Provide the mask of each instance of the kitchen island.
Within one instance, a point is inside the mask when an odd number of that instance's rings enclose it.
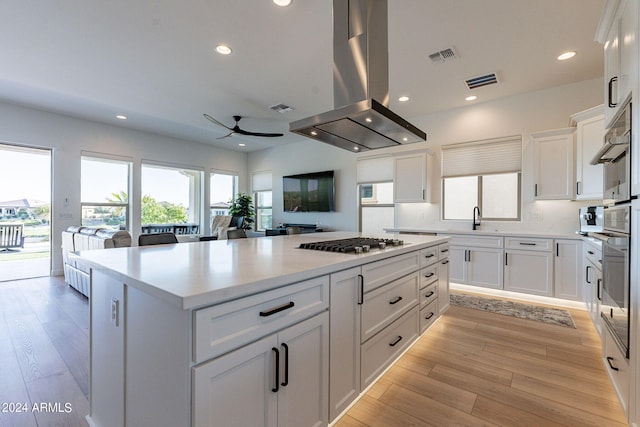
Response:
[[[296,235],[80,252],[78,260],[91,266],[90,343],[91,410],[87,419],[91,426],[326,425],[350,405],[448,306],[448,237],[394,235],[404,244],[357,254],[298,249],[301,243],[354,237],[358,233],[338,232],[319,235]]]

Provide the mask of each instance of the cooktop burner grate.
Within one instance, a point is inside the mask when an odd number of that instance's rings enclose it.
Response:
[[[299,244],[301,245],[298,248],[333,252],[350,253],[359,253],[368,252],[374,249],[383,249],[387,246],[397,246],[405,244],[402,240],[394,239],[359,237],[353,237],[355,238],[350,238]]]

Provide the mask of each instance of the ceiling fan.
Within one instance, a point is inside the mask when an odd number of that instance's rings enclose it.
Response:
[[[240,128],[238,124],[242,117],[237,115],[233,116],[236,123],[234,127],[232,128],[225,125],[206,113],[202,115],[207,119],[213,123],[223,127],[231,131],[226,135],[216,139],[221,139],[232,136],[234,134],[239,134],[247,136],[266,137],[280,137],[284,135],[281,133],[273,133],[253,132],[244,130]]]

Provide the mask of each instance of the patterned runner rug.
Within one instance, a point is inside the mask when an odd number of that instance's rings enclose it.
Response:
[[[463,294],[458,294],[452,293],[450,296],[451,304],[457,305],[462,307],[481,310],[509,316],[548,323],[562,326],[575,328],[573,320],[569,312],[562,309],[551,308],[490,298],[479,297]]]

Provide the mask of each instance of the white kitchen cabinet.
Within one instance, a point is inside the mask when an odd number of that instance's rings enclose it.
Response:
[[[218,358],[193,368],[194,403],[193,422],[194,427],[206,427],[214,425],[323,426],[327,424],[326,398],[328,387],[328,359],[329,315],[325,312]],[[237,409],[240,401],[243,409]]]
[[[530,251],[506,250],[504,256],[504,289],[508,291],[512,291],[544,296],[553,296],[553,256],[552,252]]]
[[[427,202],[427,153],[421,153],[404,156],[399,156],[394,158],[394,203]]]
[[[608,328],[603,327],[603,338],[602,353],[603,361],[625,414],[629,414],[630,395],[631,369],[629,361],[617,345]]]
[[[605,130],[604,125],[604,107],[601,105],[572,115],[572,119],[576,124],[576,200],[602,200],[603,196],[603,168],[602,164],[591,165],[591,161],[603,144]]]
[[[455,283],[489,288],[502,289],[502,264],[503,250],[494,248],[477,248],[473,247],[469,248],[451,246],[451,253],[450,258],[453,272],[455,268],[455,278],[451,272],[451,281]]]
[[[575,173],[575,128],[565,128],[556,130],[536,133],[532,134],[535,154],[534,161],[534,194],[536,199],[541,200],[554,199],[571,200],[575,198],[575,188],[576,184]]]
[[[583,281],[583,297],[588,311],[595,328],[599,335],[602,336],[602,324],[600,320],[600,296],[602,284],[602,276],[601,265],[597,264],[590,258],[584,256],[584,262],[585,266],[583,270],[584,274]]]
[[[439,261],[438,272],[438,283],[437,287],[438,295],[437,303],[438,307],[438,312],[441,314],[449,307],[450,303],[449,290],[450,286],[449,282],[450,278],[450,258],[446,257],[442,257]],[[440,245],[443,246],[447,246],[447,253],[450,257],[451,251],[449,245]]]
[[[358,396],[361,390],[360,381],[360,328],[361,319],[360,312],[361,284],[360,266],[333,274],[330,277],[330,325],[331,329],[330,342],[330,363],[329,416],[332,420],[345,410]]]
[[[582,267],[582,242],[579,240],[560,240],[555,240],[554,280],[554,296],[558,298],[576,300],[581,300],[582,296],[581,275]]]

